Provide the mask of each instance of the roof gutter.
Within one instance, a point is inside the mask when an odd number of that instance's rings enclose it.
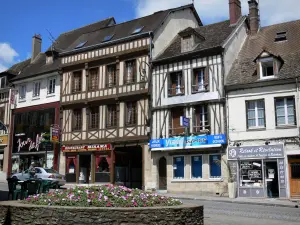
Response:
[[[148,36],[152,31],[149,31],[134,35],[133,35],[118,39],[97,44],[84,47],[83,47],[79,49],[75,49],[68,51],[62,52],[58,55],[60,56],[63,56],[68,55],[73,53],[77,53],[89,50],[100,47],[114,44],[125,41]]]

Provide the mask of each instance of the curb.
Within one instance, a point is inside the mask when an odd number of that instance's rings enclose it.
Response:
[[[281,204],[275,203],[269,203],[251,202],[243,202],[227,200],[215,200],[200,198],[184,197],[172,196],[168,196],[170,197],[179,199],[184,200],[193,200],[208,201],[219,202],[228,203],[243,204],[258,205],[274,207],[278,207],[295,208],[299,208],[299,206],[298,204],[292,205]]]

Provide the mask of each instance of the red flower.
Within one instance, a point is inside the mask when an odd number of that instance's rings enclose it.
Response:
[[[106,205],[106,207],[111,207],[112,205],[109,201]]]

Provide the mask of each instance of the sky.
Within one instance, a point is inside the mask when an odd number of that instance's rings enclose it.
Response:
[[[192,3],[192,0],[93,0],[50,0],[1,0],[0,5],[0,72],[5,70],[15,63],[19,62],[31,57],[31,47],[32,37],[35,33],[42,35],[42,51],[45,51],[51,44],[51,36],[56,38],[62,33],[110,17],[114,17],[117,23],[122,22],[151,14],[156,11],[176,7],[183,5]],[[277,23],[300,19],[299,8],[300,4],[300,0],[259,0],[262,27]],[[228,19],[229,13],[228,0],[194,0],[195,7],[204,25]],[[248,0],[241,0],[243,16],[248,14]]]

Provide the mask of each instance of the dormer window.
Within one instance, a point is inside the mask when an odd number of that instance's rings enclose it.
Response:
[[[275,42],[286,41],[287,39],[286,32],[277,32],[275,38]]]
[[[258,65],[257,63],[258,69],[258,74],[260,77],[260,79],[263,79],[274,78],[278,73],[280,65],[280,61],[275,57],[264,57],[266,58],[262,58],[258,59]]]
[[[54,63],[53,62],[53,56],[46,56],[46,64]]]
[[[181,46],[181,48],[182,52],[186,52],[191,51],[194,45],[193,43],[193,39],[192,35],[190,35],[182,37]]]

